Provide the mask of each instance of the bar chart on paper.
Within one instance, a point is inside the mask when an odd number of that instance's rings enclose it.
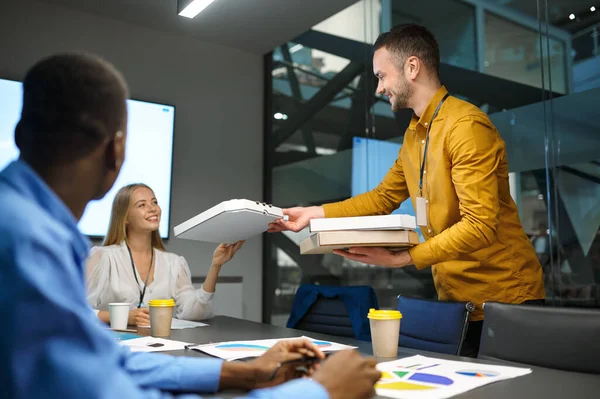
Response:
[[[486,378],[495,377],[499,376],[499,373],[487,370],[463,370],[455,372],[457,373],[457,374],[471,377]]]
[[[472,368],[473,364],[418,356],[378,364],[378,369],[383,373],[375,387],[378,395],[393,398],[410,399],[414,398],[443,399],[462,393],[493,382],[529,374],[532,370],[528,369],[510,367],[481,365],[481,368]]]

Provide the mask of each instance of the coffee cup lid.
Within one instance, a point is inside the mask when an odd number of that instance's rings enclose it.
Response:
[[[172,299],[154,299],[156,300],[151,300],[148,302],[149,306],[158,307],[171,307],[175,306],[175,301]]]
[[[377,320],[394,320],[401,319],[402,315],[399,311],[395,310],[382,310],[370,309],[367,317],[370,319]]]

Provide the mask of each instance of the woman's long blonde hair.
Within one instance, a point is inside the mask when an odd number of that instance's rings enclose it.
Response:
[[[104,246],[119,245],[125,240],[127,240],[126,223],[131,198],[134,191],[139,188],[146,188],[153,191],[150,187],[142,183],[135,183],[122,187],[117,193],[114,199],[112,206],[109,228],[103,244]],[[158,230],[151,232],[152,236],[151,242],[152,247],[160,250],[165,251],[165,247],[159,232]]]

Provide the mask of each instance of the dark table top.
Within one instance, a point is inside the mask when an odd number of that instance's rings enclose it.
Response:
[[[494,399],[543,398],[547,399],[582,398],[600,398],[600,375],[579,373],[556,370],[532,366],[508,363],[497,363],[481,360],[421,351],[404,348],[399,348],[398,359],[419,354],[425,356],[483,364],[505,365],[531,368],[533,372],[525,376],[498,382],[481,387],[457,396],[462,399]],[[206,322],[210,326],[190,329],[173,330],[170,339],[199,344],[228,341],[298,337],[305,335],[312,338],[332,341],[354,346],[364,355],[372,355],[371,343],[348,338],[330,336],[259,323],[223,316],[218,316]],[[207,355],[194,351],[183,351],[163,352],[178,356],[206,357]],[[217,396],[224,398],[234,397],[235,393],[221,393]],[[377,359],[383,361],[389,361],[394,359]]]

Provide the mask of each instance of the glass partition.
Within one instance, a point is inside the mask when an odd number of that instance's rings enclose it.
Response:
[[[600,307],[600,156],[600,139],[596,105],[600,92],[600,57],[598,53],[598,21],[569,20],[568,15],[583,4],[579,1],[546,0],[423,0],[411,4],[398,0],[362,0],[280,46],[267,57],[268,89],[266,94],[265,159],[265,200],[279,207],[316,205],[344,199],[375,187],[394,162],[411,115],[409,111],[392,112],[388,102],[376,95],[372,66],[372,45],[378,34],[399,23],[414,22],[426,25],[436,36],[440,45],[442,83],[456,96],[471,102],[487,112],[506,142],[510,171],[511,192],[518,205],[521,220],[544,269],[548,305]],[[265,234],[264,271],[264,320],[285,326],[298,285],[305,283],[336,285],[369,285],[375,287],[381,307],[394,307],[397,295],[436,298],[430,269],[389,269],[348,261],[335,255],[300,256],[298,243],[309,236],[309,232]],[[412,205],[407,201],[394,212],[413,213]]]

